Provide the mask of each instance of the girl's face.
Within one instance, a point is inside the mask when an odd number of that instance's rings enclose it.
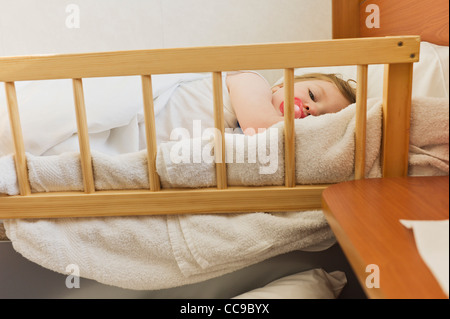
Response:
[[[307,81],[294,82],[295,114],[295,118],[302,118],[311,115],[316,116],[328,113],[335,113],[341,110],[350,104],[350,103],[333,83],[322,80],[307,80]],[[284,115],[284,87],[275,86],[272,90],[272,103],[275,109],[279,114]]]

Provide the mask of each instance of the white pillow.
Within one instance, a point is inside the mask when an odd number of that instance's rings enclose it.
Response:
[[[338,297],[347,281],[344,271],[336,271],[328,273],[322,269],[313,269],[311,270],[302,272],[281,278],[270,283],[263,287],[255,289],[232,298],[235,299],[334,299]]]
[[[422,41],[420,45],[420,55],[419,62],[414,63],[413,70],[413,90],[412,95],[415,97],[423,96],[430,97],[449,98],[449,47],[436,45],[431,43]],[[368,80],[368,98],[378,98],[382,97],[383,87],[383,79],[384,65],[369,65]],[[356,80],[356,65],[349,66],[316,67],[296,69],[294,74],[299,75],[312,72],[329,73],[336,73],[341,74],[344,79],[351,79]],[[282,77],[276,83],[283,81]]]

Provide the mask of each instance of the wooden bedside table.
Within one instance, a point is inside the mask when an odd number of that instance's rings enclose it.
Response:
[[[400,219],[418,220],[443,220],[449,218],[449,176],[443,177],[405,177],[368,179],[345,182],[333,185],[326,189],[322,195],[322,202],[325,215],[342,248],[354,270],[364,290],[369,298],[390,298],[394,299],[407,298],[448,298],[442,290],[435,278],[418,253],[416,246],[413,231],[400,224]],[[371,269],[366,272],[366,267],[371,264],[379,266],[379,288],[366,288],[366,278],[372,273]]]

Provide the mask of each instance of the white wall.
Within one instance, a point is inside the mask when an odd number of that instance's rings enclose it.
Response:
[[[0,0],[0,56],[59,53],[143,49],[191,46],[218,45],[311,40],[331,38],[331,0],[37,0]],[[80,24],[75,19],[78,15]]]

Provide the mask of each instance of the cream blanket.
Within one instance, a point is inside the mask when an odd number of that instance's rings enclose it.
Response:
[[[82,277],[125,288],[150,290],[174,287],[213,278],[292,250],[312,248],[316,245],[333,242],[334,238],[321,211],[307,211],[294,213],[262,213],[211,215],[189,215],[137,217],[88,218],[24,220],[4,220],[5,228],[16,250],[31,261],[66,275],[68,265],[77,264]],[[296,169],[298,183],[336,182],[353,178],[355,109],[353,105],[338,113],[296,120]],[[229,184],[234,185],[282,185],[284,172],[282,122],[273,129],[253,137],[226,135],[228,143],[233,139],[234,147],[228,149],[228,160],[232,154],[233,162],[228,164]],[[423,99],[414,101],[411,141],[413,146],[410,154],[411,172],[417,168],[422,172],[431,167],[433,174],[448,174],[448,101]],[[164,187],[199,187],[215,185],[214,164],[210,160],[211,140],[205,137],[199,140],[173,142],[160,145],[157,161],[157,167]],[[147,187],[145,151],[112,157],[93,152],[93,162],[97,189]],[[66,154],[42,157],[27,155],[33,191],[45,191],[71,189],[81,189],[81,174],[77,154]],[[381,101],[369,100],[367,135],[367,176],[380,177]],[[14,167],[11,157],[0,158],[0,192],[16,193]],[[256,144],[266,142],[266,152],[251,151]],[[200,147],[204,156],[196,159],[195,146]],[[183,163],[185,149],[192,160]],[[230,152],[234,148],[244,150],[244,154]],[[434,128],[429,132],[423,132],[431,122]],[[174,164],[174,160],[182,163]]]

